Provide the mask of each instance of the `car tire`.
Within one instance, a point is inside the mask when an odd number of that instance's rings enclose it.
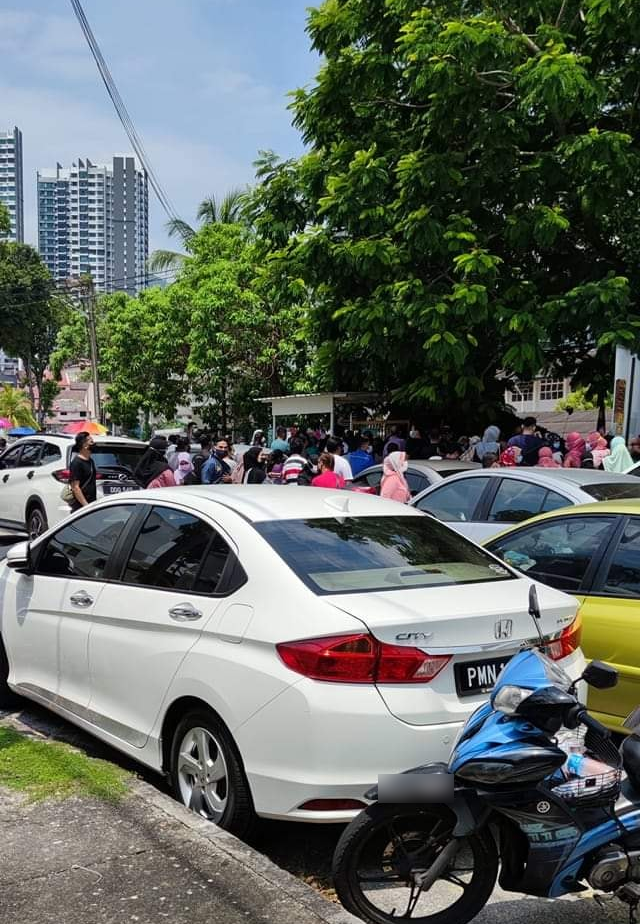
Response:
[[[7,682],[9,671],[9,667],[8,660],[2,640],[0,636],[0,709],[4,710],[12,708],[20,704],[20,699],[10,688]]]
[[[251,833],[256,821],[252,798],[239,753],[226,727],[214,714],[203,709],[190,712],[184,716],[177,726],[173,736],[170,755],[170,782],[174,797],[192,811],[237,836],[246,839]]]
[[[30,540],[34,540],[48,529],[48,520],[45,512],[40,504],[36,504],[29,508],[26,520],[26,530]]]

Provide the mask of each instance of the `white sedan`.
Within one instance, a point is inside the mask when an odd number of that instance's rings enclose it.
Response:
[[[37,701],[158,772],[167,773],[177,797],[202,816],[242,835],[259,816],[304,821],[346,821],[366,803],[364,794],[380,773],[395,772],[423,762],[447,758],[461,723],[484,700],[504,662],[537,632],[527,610],[531,581],[424,513],[376,497],[310,488],[223,486],[142,491],[102,502],[76,514],[35,541],[12,547],[0,569],[0,708],[16,693]],[[543,631],[551,640],[551,653],[574,678],[583,670],[575,599],[539,584]]]
[[[423,491],[410,502],[415,508],[431,514],[468,538],[481,543],[495,536],[509,526],[537,515],[565,507],[603,500],[640,499],[640,480],[631,476],[597,470],[530,467],[484,469],[452,475],[443,483],[437,483]]]

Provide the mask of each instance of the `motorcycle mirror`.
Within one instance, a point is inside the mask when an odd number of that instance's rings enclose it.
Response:
[[[611,689],[617,685],[619,676],[618,671],[612,666],[600,661],[592,661],[586,668],[581,678],[590,686],[596,689],[602,690]]]
[[[537,591],[535,584],[531,584],[529,591],[529,615],[533,618],[541,644],[544,648],[545,642],[540,626],[541,614]]]

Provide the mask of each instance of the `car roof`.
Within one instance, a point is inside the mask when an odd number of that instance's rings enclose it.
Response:
[[[511,525],[496,535],[489,536],[482,544],[487,545],[507,535],[546,520],[582,515],[593,515],[604,516],[613,514],[618,515],[640,515],[640,499],[628,500],[596,501],[592,503],[580,504],[559,509],[535,516],[516,524]]]
[[[530,467],[523,467],[516,468],[507,467],[481,469],[462,472],[447,479],[448,484],[459,478],[481,477],[526,479],[535,480],[540,479],[541,483],[554,482],[569,482],[579,487],[592,484],[617,482],[628,483],[637,483],[637,476],[628,475],[591,469],[545,468],[536,466]]]
[[[74,435],[55,433],[37,433],[30,436],[26,436],[19,439],[10,444],[10,448],[35,440],[50,441],[60,440],[67,444],[75,439]],[[148,448],[148,444],[134,438],[120,437],[105,435],[94,435],[94,441],[98,444],[105,443],[132,446],[136,446]]]
[[[231,485],[217,486],[184,486],[135,492],[135,500],[168,501],[172,503],[187,503],[198,508],[203,512],[213,512],[216,505],[221,504],[252,523],[280,520],[330,517],[373,516],[426,516],[414,508],[374,496],[351,491],[322,489],[314,487],[266,485]]]

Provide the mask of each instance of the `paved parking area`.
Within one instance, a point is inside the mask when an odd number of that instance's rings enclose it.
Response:
[[[333,897],[329,873],[332,853],[340,833],[340,827],[331,825],[308,825],[263,821],[252,845],[276,864],[312,885],[330,901]],[[477,924],[606,924],[625,924],[629,919],[628,908],[615,900],[603,907],[597,904],[589,894],[552,901],[505,893],[497,888],[489,904],[476,919]],[[165,788],[161,778],[136,764],[114,750],[36,705],[29,704],[17,713],[0,713],[0,721],[22,725],[46,736],[65,741],[83,750],[91,756],[113,761],[136,773],[162,792]],[[23,907],[17,897],[16,912]]]

